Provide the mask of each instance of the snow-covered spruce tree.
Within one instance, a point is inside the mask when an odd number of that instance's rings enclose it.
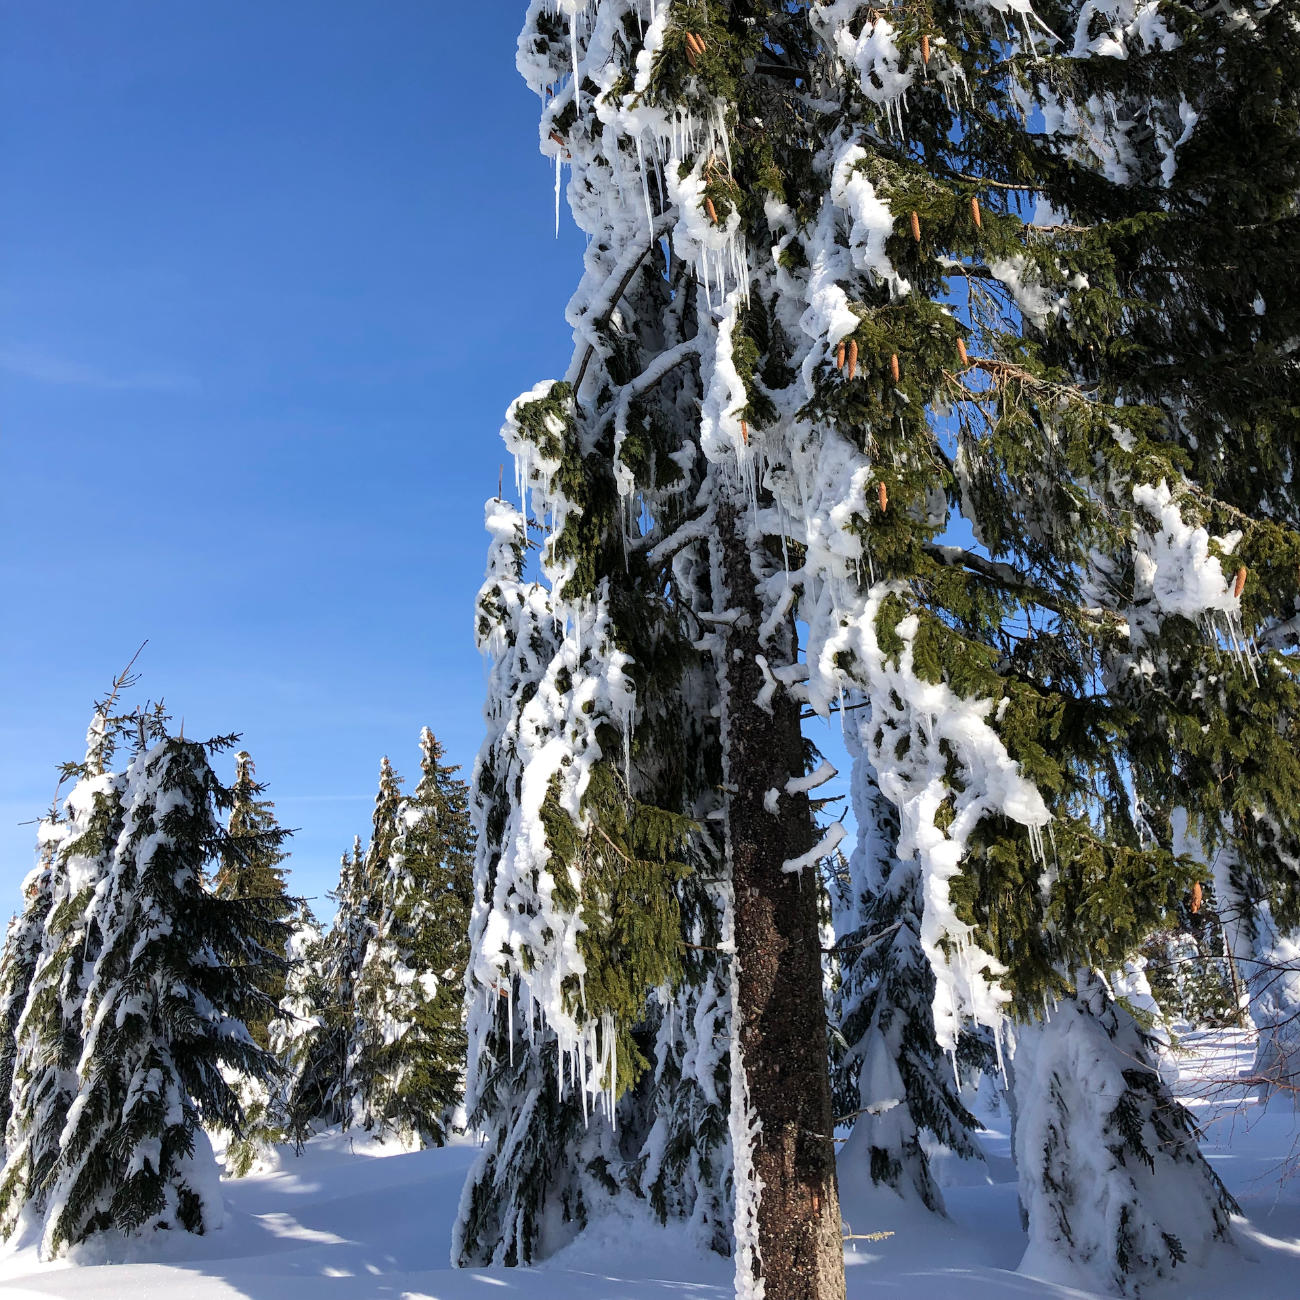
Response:
[[[287,893],[284,843],[291,833],[278,825],[271,801],[261,798],[267,786],[255,780],[255,769],[250,753],[242,750],[235,755],[235,779],[230,791],[232,801],[227,820],[228,837],[212,886],[218,897],[265,899],[276,921],[288,922],[296,906]],[[282,1109],[277,1103],[284,1081],[277,1080],[273,1089],[260,1080],[231,1075],[229,1080],[238,1097],[244,1120],[241,1136],[226,1140],[226,1171],[239,1178],[250,1172],[260,1157],[286,1138]],[[259,967],[254,982],[267,999],[266,1010],[248,1020],[246,1027],[258,1047],[269,1048],[268,1022],[277,1012],[285,991],[284,967]],[[283,961],[287,955],[283,941],[272,951]]]
[[[280,1095],[287,1098],[292,1092],[306,1058],[309,1037],[318,1024],[317,1009],[325,999],[317,987],[322,977],[323,935],[308,903],[302,901],[290,920],[290,933],[285,946],[287,969],[279,1007],[268,1025],[268,1046],[285,1070]]]
[[[498,499],[486,508],[492,543],[475,629],[491,668],[487,738],[474,772],[474,812],[477,841],[469,975],[469,1117],[487,1143],[467,1182],[453,1242],[453,1261],[523,1263],[551,1252],[620,1194],[645,1194],[656,1212],[691,1217],[701,1237],[719,1245],[718,1205],[726,1164],[719,1156],[719,1044],[681,1050],[674,1011],[717,1028],[716,941],[709,924],[716,907],[717,850],[701,824],[717,801],[718,767],[706,684],[686,703],[678,685],[700,662],[690,640],[699,633],[645,559],[624,551],[619,503],[609,456],[585,455],[575,436],[569,401],[544,387],[514,405],[504,432],[539,509],[558,523],[542,554],[543,582],[525,581],[526,526],[523,514]],[[692,1119],[701,1125],[695,1159],[682,1150]],[[615,634],[640,650],[635,673]],[[641,708],[633,730],[628,710],[636,687]],[[688,883],[683,853],[703,869]],[[665,298],[667,290],[650,281],[647,296]],[[700,953],[692,971],[683,966],[686,951]],[[652,1081],[644,1077],[650,1056],[657,1062]]]
[[[1227,946],[1214,887],[1209,883],[1177,909],[1172,928],[1154,933],[1142,947],[1152,991],[1169,1024],[1183,1023],[1194,1028],[1236,1026],[1244,1023],[1241,982]]]
[[[363,959],[368,932],[365,855],[357,836],[350,851],[341,856],[338,887],[330,894],[337,907],[331,928],[322,935],[309,919],[297,936],[296,962],[274,1034],[277,1055],[289,1070],[279,1107],[286,1128],[299,1148],[316,1128],[350,1123],[353,1096],[348,1086],[349,1051],[355,1039],[355,981]]]
[[[734,889],[733,1119],[740,1288],[762,1276],[769,1296],[837,1294],[838,1249],[829,1148],[826,1081],[798,1047],[820,1039],[814,890],[785,895],[830,843],[813,847],[797,712],[860,702],[849,725],[899,818],[897,858],[914,864],[924,901],[918,939],[935,975],[935,1042],[951,1051],[968,1019],[996,1027],[1010,1004],[1023,1016],[1072,991],[1077,968],[1118,968],[1191,886],[1196,869],[1149,835],[1137,808],[1181,803],[1192,763],[1155,754],[1169,714],[1136,688],[1152,646],[1178,646],[1182,682],[1242,680],[1223,621],[1241,616],[1240,547],[1275,607],[1295,583],[1294,536],[1242,505],[1226,527],[1212,485],[1196,479],[1168,370],[1145,338],[1146,379],[1124,368],[1131,322],[1179,292],[1171,271],[1200,247],[1170,222],[1165,185],[1107,174],[1107,158],[1087,158],[1075,126],[1116,64],[1105,48],[1063,54],[1023,6],[954,3],[889,11],[847,0],[823,5],[565,0],[531,5],[519,65],[545,100],[543,146],[573,166],[569,205],[591,238],[584,282],[569,309],[578,347],[564,384],[542,385],[514,408],[506,433],[546,530],[550,589],[526,631],[537,658],[501,692],[516,705],[548,763],[587,753],[602,709],[643,735],[641,647],[607,633],[621,593],[654,591],[653,568],[671,560],[671,601],[700,621],[701,670],[660,685],[716,701],[723,768],[721,826]],[[518,770],[500,766],[503,859],[551,831],[535,811],[556,768],[529,787],[526,752]],[[1161,1168],[1172,1195],[1202,1198],[1211,1237],[1224,1229],[1226,1198],[1194,1154]],[[507,861],[505,894],[482,893],[488,989],[521,908],[509,906],[519,855]],[[1142,296],[1130,302],[1128,268],[1149,231],[1170,232]],[[1204,1244],[1172,1242],[1133,1261],[1131,1288]],[[1275,754],[1291,710],[1277,660],[1265,686]],[[1156,1206],[1134,1199],[1125,1231],[1161,1243]],[[1035,192],[1065,218],[1025,223],[1010,201]],[[1139,1114],[1173,1102],[1131,1082],[1121,1104]],[[1186,140],[1153,130],[1168,181]],[[553,670],[571,626],[587,672]],[[1165,48],[1148,14],[1139,73]],[[562,953],[567,913],[547,916],[543,941]],[[801,660],[792,635],[796,614],[809,629]],[[1260,806],[1288,822],[1271,794]]]
[[[443,1144],[450,1117],[462,1099],[466,1043],[463,1025],[464,976],[467,959],[474,839],[469,817],[467,786],[454,775],[460,769],[443,763],[443,750],[427,727],[421,733],[421,778],[414,791],[396,810],[396,829],[378,887],[379,915],[360,970],[357,987],[358,1045],[356,1123],[381,1134],[391,1132],[422,1146]]]
[[[341,1121],[335,1110],[342,1088],[345,1040],[333,971],[331,933],[322,933],[308,910],[297,918],[286,949],[290,965],[278,1014],[268,1025],[269,1046],[284,1073],[272,1106],[273,1119],[300,1150],[317,1126]]]
[[[250,753],[242,750],[235,755],[236,773],[230,792],[232,802],[227,820],[227,836],[212,888],[219,897],[239,899],[252,898],[272,900],[267,912],[277,921],[286,921],[295,910],[295,902],[287,894],[286,869],[281,865],[289,856],[283,845],[292,832],[280,827],[275,817],[273,802],[262,798],[267,786],[255,780],[255,768]],[[256,981],[273,1005],[279,1002],[285,984],[280,968],[261,970]],[[267,1017],[257,1017],[246,1025],[258,1046],[267,1047]],[[283,944],[275,956],[285,958]]]
[[[15,1030],[14,1057],[5,1140],[5,1162],[0,1174],[0,1235],[9,1238],[22,1221],[25,1212],[37,1217],[44,1207],[57,1164],[66,1117],[78,1091],[77,1069],[83,1046],[83,1008],[85,993],[101,945],[101,935],[91,909],[98,887],[108,873],[123,820],[123,776],[108,771],[119,736],[120,721],[109,714],[117,688],[109,698],[96,706],[83,763],[64,768],[65,776],[76,778],[63,804],[63,834],[51,859],[41,946]]]
[[[939,1048],[933,1029],[934,974],[919,941],[924,905],[916,860],[902,861],[896,855],[899,822],[895,807],[881,794],[868,761],[854,764],[852,794],[859,839],[849,864],[850,883],[856,894],[856,915],[836,944],[841,976],[839,1032],[845,1047],[836,1056],[832,1077],[837,1114],[853,1128],[840,1157],[840,1178],[847,1183],[869,1180],[942,1213],[944,1206],[920,1138],[924,1130],[963,1159],[983,1159],[969,1132],[976,1122],[960,1100],[953,1062]],[[958,1043],[958,1054],[972,1050],[972,1036],[963,1034]]]
[[[401,832],[402,784],[386,756],[381,759],[379,782],[372,812],[371,839],[349,883],[350,894],[346,910],[341,902],[336,924],[347,924],[344,945],[346,967],[342,972],[348,1021],[344,1091],[348,1106],[344,1124],[364,1123],[369,1116],[367,1099],[374,1091],[377,1061],[366,1045],[382,1042],[384,1013],[376,996],[382,977],[377,973],[367,996],[362,990],[365,969],[376,955],[375,944],[385,909],[384,887]],[[360,846],[354,846],[354,862]]]
[[[1015,1139],[1023,1202],[1042,1208],[1029,1216],[1029,1246],[1023,1268],[1034,1273],[1125,1293],[1132,1290],[1134,1279],[1164,1273],[1170,1260],[1182,1260],[1188,1245],[1221,1235],[1222,1188],[1197,1149],[1197,1133],[1182,1106],[1170,1105],[1155,1062],[1155,1044],[1115,1001],[1098,976],[1080,970],[1074,995],[1060,1002],[1042,1024],[1018,1039],[1015,1062],[1017,1117]],[[1169,1186],[1181,1185],[1183,1195],[1169,1197]],[[1062,1276],[1063,1255],[1070,1269]],[[1093,1140],[1079,1141],[1080,1131]]]
[[[38,862],[22,884],[23,909],[11,919],[0,955],[0,1168],[5,1148],[4,1130],[12,1110],[12,1088],[17,1050],[17,1030],[41,956],[51,904],[54,881],[53,864],[66,830],[56,803],[38,825]]]
[[[276,1069],[272,1056],[252,1041],[242,1019],[263,1014],[266,1000],[256,981],[260,968],[281,966],[285,931],[273,899],[217,897],[205,887],[205,875],[230,845],[221,817],[232,799],[211,768],[210,754],[234,744],[234,736],[203,743],[165,736],[137,754],[125,775],[124,820],[108,873],[97,888],[91,910],[102,943],[87,990],[83,1015],[84,1046],[77,1067],[78,1092],[68,1112],[46,1210],[43,1248],[51,1256],[110,1227],[130,1234],[164,1227],[202,1232],[221,1223],[222,1207],[216,1167],[203,1125],[218,1125],[239,1135],[243,1116],[225,1074],[268,1079]]]

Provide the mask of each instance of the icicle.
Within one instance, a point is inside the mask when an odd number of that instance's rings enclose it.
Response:
[[[570,34],[573,78],[574,111],[580,116],[581,110],[580,96],[581,90],[579,71],[578,47],[577,8],[576,2],[571,10]]]
[[[1041,825],[1032,824],[1027,827],[1032,856],[1035,863],[1039,868],[1046,869],[1047,861],[1043,841]]]
[[[652,206],[646,172],[641,133],[637,132],[636,147],[639,173],[647,221],[647,240],[653,244],[654,236],[654,223]]]
[[[589,1123],[588,1094],[587,1054],[580,1039],[573,1049],[574,1056],[575,1084],[576,1090],[580,1096],[584,1126]]]
[[[617,1041],[614,1031],[614,1024],[612,1016],[609,1017],[611,1038],[610,1055],[610,1092],[609,1115],[611,1127],[616,1129],[617,1070]]]

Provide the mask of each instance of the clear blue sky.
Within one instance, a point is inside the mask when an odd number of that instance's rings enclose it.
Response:
[[[190,736],[240,730],[285,823],[301,828],[294,843],[295,888],[322,895],[353,832],[366,833],[380,755],[412,774],[420,726],[428,723],[467,770],[480,740],[483,673],[471,634],[472,600],[483,570],[482,502],[496,489],[501,413],[517,392],[563,371],[572,345],[561,311],[580,271],[580,241],[569,224],[553,239],[553,172],[537,152],[537,105],[512,68],[523,3],[446,4],[436,0],[0,0],[0,670],[0,915],[10,912],[32,857],[32,819],[50,800],[56,763],[80,756],[92,701],[146,636],[138,696],[163,696]]]
[[[572,346],[562,309],[580,273],[581,241],[565,215],[555,240],[552,168],[537,152],[537,107],[512,66],[523,0],[454,5],[435,0],[0,0],[0,671],[0,922],[18,903],[18,884],[34,859],[31,821],[50,801],[58,762],[80,757],[92,703],[145,637],[137,699],[161,696],[192,737],[239,730],[293,840],[294,889],[321,900],[354,833],[366,834],[380,755],[413,774],[420,726],[429,724],[467,775],[482,734],[483,669],[472,641],[472,602],[484,568],[483,502],[497,487],[502,412],[516,393],[564,372]],[[834,725],[810,724],[845,773]]]

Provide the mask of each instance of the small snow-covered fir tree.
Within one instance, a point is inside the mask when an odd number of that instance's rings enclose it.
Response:
[[[255,982],[258,971],[284,965],[274,952],[286,938],[273,899],[218,898],[205,887],[206,873],[229,844],[220,815],[231,799],[211,768],[210,753],[230,746],[234,737],[201,743],[165,735],[136,755],[125,776],[124,819],[107,873],[96,889],[91,913],[101,944],[86,992],[82,1021],[84,1043],[77,1067],[78,1092],[69,1109],[45,1213],[43,1248],[52,1255],[110,1228],[129,1233],[165,1228],[202,1232],[221,1224],[222,1208],[216,1167],[203,1124],[241,1132],[243,1115],[226,1073],[268,1080],[275,1068],[272,1056],[253,1042],[241,1017],[262,1014],[266,998]]]
[[[0,1169],[4,1165],[5,1133],[12,1110],[12,1092],[18,1047],[18,1029],[41,956],[53,899],[54,879],[53,864],[67,829],[60,818],[57,803],[38,825],[38,862],[22,884],[23,910],[11,919],[0,956]]]
[[[63,834],[51,859],[46,887],[49,896],[40,950],[15,1031],[15,1049],[5,1141],[5,1162],[0,1174],[0,1235],[10,1237],[27,1211],[36,1216],[43,1210],[56,1169],[66,1120],[77,1091],[77,1068],[82,1055],[84,995],[101,947],[101,933],[91,910],[100,885],[108,874],[123,820],[123,777],[107,771],[118,737],[120,723],[109,715],[115,693],[97,707],[88,733],[85,760],[65,770],[76,779],[63,804]]]
[[[468,811],[466,786],[442,760],[443,750],[427,727],[421,733],[421,778],[412,795],[395,809],[396,829],[378,883],[379,914],[359,972],[356,992],[358,1036],[356,1123],[379,1133],[392,1132],[421,1145],[442,1145],[449,1121],[463,1094],[465,1038],[462,1020],[474,839]],[[376,823],[376,844],[388,840]]]
[[[288,921],[296,906],[287,892],[284,843],[291,833],[277,825],[272,802],[263,798],[266,784],[257,782],[251,754],[242,750],[235,755],[235,779],[230,788],[231,803],[226,825],[228,834],[212,886],[218,897],[238,899],[253,898],[268,900],[268,912],[277,921]],[[226,1170],[235,1176],[244,1176],[277,1143],[285,1139],[285,1131],[276,1102],[281,1083],[270,1089],[263,1080],[232,1075],[229,1080],[237,1095],[244,1118],[241,1136],[227,1139]],[[258,1047],[269,1048],[268,1021],[277,1011],[285,989],[284,968],[261,965],[253,980],[266,999],[265,1011],[250,1016],[245,1025]],[[286,959],[285,944],[278,942],[271,948],[277,958]]]
[[[1037,1207],[1028,1214],[1029,1246],[1022,1266],[1027,1272],[1090,1289],[1131,1293],[1136,1281],[1168,1277],[1179,1262],[1203,1260],[1212,1243],[1226,1233],[1229,1215],[1236,1207],[1217,1177],[1199,1154],[1195,1123],[1162,1082],[1153,1041],[1113,999],[1101,978],[1079,971],[1074,995],[1062,1001],[1040,1022],[1019,1032],[1014,1065],[1017,1112],[1015,1150],[1023,1200]],[[1185,1194],[1170,1197],[1165,1190],[1177,1184]]]
[[[1250,1013],[1259,1035],[1256,1056],[1252,1071],[1262,1101],[1278,1100],[1300,1111],[1300,932],[1280,933],[1267,905],[1260,905],[1255,914],[1255,966],[1250,983]]]
[[[836,1109],[853,1128],[840,1156],[840,1179],[888,1186],[905,1199],[915,1198],[928,1209],[943,1212],[943,1197],[931,1174],[922,1138],[923,1132],[964,1159],[983,1159],[969,1132],[975,1123],[960,1099],[953,1062],[938,1048],[933,1025],[934,975],[919,940],[922,912],[921,879],[915,863],[897,859],[898,818],[895,808],[881,795],[868,762],[858,761],[853,770],[853,806],[860,839],[849,863],[850,881],[857,894],[856,922],[837,942],[842,983],[840,993],[840,1032],[844,1045],[834,1069]]]
[[[227,820],[227,835],[212,888],[219,897],[239,899],[252,898],[273,900],[268,912],[278,921],[284,921],[294,912],[295,903],[287,894],[286,869],[281,865],[289,856],[283,845],[291,833],[278,825],[272,801],[262,798],[267,786],[255,780],[255,768],[250,753],[242,750],[235,755],[236,770],[234,784],[230,787],[231,805]],[[283,989],[283,977],[278,970],[267,968],[259,972],[256,982],[273,1005],[279,1002]],[[267,1017],[255,1017],[246,1025],[258,1046],[267,1047]],[[275,956],[284,958],[283,948]]]
[[[1175,911],[1175,924],[1152,935],[1141,949],[1147,963],[1146,972],[1154,996],[1167,1022],[1198,1028],[1219,1028],[1243,1024],[1240,983],[1235,960],[1228,950],[1217,896],[1211,883],[1207,883]]]
[[[356,1093],[352,1071],[357,1057],[358,1031],[356,987],[372,931],[373,888],[369,882],[369,856],[356,836],[350,851],[341,856],[338,886],[330,895],[337,907],[330,929],[322,934],[310,920],[300,928],[296,941],[297,963],[291,985],[287,986],[275,1035],[281,1046],[274,1049],[291,1070],[278,1104],[286,1127],[299,1146],[318,1128],[351,1123]]]
[[[379,783],[373,809],[370,841],[349,886],[350,892],[346,919],[342,902],[336,924],[345,924],[346,969],[343,974],[349,1013],[344,1086],[349,1111],[344,1123],[364,1123],[367,1116],[366,1098],[372,1093],[377,1062],[366,1049],[367,1044],[383,1041],[382,1011],[373,997],[368,1000],[362,994],[363,973],[373,957],[385,906],[384,890],[389,869],[401,833],[402,783],[386,756],[381,759]]]
[[[328,1054],[322,1050],[332,989],[326,966],[326,940],[305,902],[294,920],[285,952],[289,967],[278,1013],[268,1024],[269,1047],[281,1067],[281,1080],[271,1105],[271,1120],[300,1148],[311,1135],[313,1124],[327,1112],[330,1089],[341,1080],[342,1054],[338,1053],[339,1070],[327,1069]]]

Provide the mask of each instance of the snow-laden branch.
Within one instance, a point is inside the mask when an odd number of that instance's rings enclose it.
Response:
[[[592,336],[594,332],[607,326],[617,303],[627,289],[641,264],[657,242],[673,228],[678,216],[676,208],[670,208],[657,218],[651,228],[651,239],[646,245],[629,248],[615,265],[601,290],[592,299],[575,326],[588,338],[587,346],[578,365],[573,383],[575,399],[579,393],[590,361],[596,350],[596,343]],[[594,318],[595,329],[587,325],[587,321]]]
[[[701,511],[681,525],[666,537],[654,543],[647,554],[651,564],[659,565],[692,543],[705,539],[709,534],[710,509]]]
[[[642,373],[623,385],[618,399],[601,413],[597,422],[597,432],[604,428],[612,416],[617,415],[616,428],[620,435],[624,433],[631,402],[638,396],[650,389],[678,365],[689,357],[700,355],[700,341],[697,337],[680,344],[658,355]]]
[[[815,866],[818,862],[832,854],[846,835],[845,828],[838,821],[829,827],[821,840],[803,855],[785,862],[782,867],[783,873],[800,873],[807,868]]]
[[[929,544],[924,547],[927,554],[948,567],[963,567],[1013,593],[1024,597],[1029,601],[1061,615],[1094,624],[1109,622],[1119,629],[1126,625],[1121,615],[1097,606],[1084,606],[1065,601],[1027,578],[1011,565],[986,558],[959,546],[935,544]]]
[[[828,761],[824,760],[817,770],[803,777],[793,778],[786,783],[785,789],[787,793],[793,795],[810,792],[834,778],[838,774],[838,770]]]

